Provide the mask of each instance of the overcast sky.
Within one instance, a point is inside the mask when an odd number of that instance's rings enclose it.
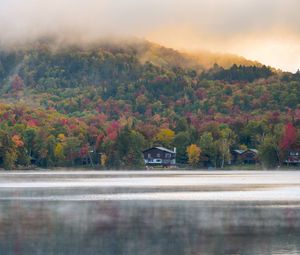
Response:
[[[5,43],[9,43],[13,40],[25,40],[48,34],[56,34],[62,37],[79,38],[83,40],[90,40],[110,36],[119,37],[134,36],[148,39],[170,47],[186,50],[208,49],[214,51],[234,53],[286,70],[295,71],[300,67],[300,0],[0,0],[0,40]]]

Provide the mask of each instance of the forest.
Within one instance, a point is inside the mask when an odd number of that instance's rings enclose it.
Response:
[[[34,166],[43,167],[72,167],[93,163],[94,167],[109,169],[132,169],[144,167],[142,151],[152,146],[163,146],[167,148],[177,147],[177,160],[178,164],[201,167],[204,161],[217,168],[226,166],[230,161],[232,149],[257,148],[262,166],[272,168],[283,165],[287,154],[291,150],[300,151],[300,72],[292,73],[282,71],[238,57],[231,59],[231,63],[226,62],[226,55],[210,65],[199,56],[193,56],[147,42],[121,43],[99,43],[86,46],[74,45],[59,45],[46,41],[40,41],[33,44],[0,49],[0,165],[7,170]]]

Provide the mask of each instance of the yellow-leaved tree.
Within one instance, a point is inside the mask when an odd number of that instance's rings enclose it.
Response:
[[[100,159],[101,166],[104,167],[106,166],[108,158],[106,154],[101,154]]]
[[[195,144],[193,144],[187,147],[188,160],[188,163],[193,166],[196,166],[199,162],[200,161],[201,149]]]
[[[155,140],[163,145],[163,146],[170,147],[173,141],[175,136],[175,132],[170,129],[166,128],[161,128],[163,129],[160,129],[157,135]]]
[[[64,149],[62,144],[61,143],[57,143],[54,150],[54,155],[58,162],[64,159],[65,158],[64,153]]]
[[[66,139],[65,135],[61,133],[62,134],[59,134],[57,138],[58,138],[59,142],[61,142],[61,143],[66,141]]]

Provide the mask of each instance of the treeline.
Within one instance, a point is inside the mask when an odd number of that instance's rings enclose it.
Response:
[[[300,71],[298,68],[298,70],[295,74],[289,73],[287,72],[283,74],[282,79],[283,81],[288,82],[295,81],[300,82]]]
[[[258,148],[263,166],[272,167],[283,164],[288,150],[300,148],[300,111],[290,112],[286,114],[274,113],[265,115],[263,119],[248,119],[245,115],[226,123],[220,119],[211,120],[200,127],[194,126],[189,118],[159,119],[157,115],[145,122],[132,117],[121,117],[117,120],[110,121],[104,113],[80,118],[68,117],[60,114],[54,110],[47,111],[42,109],[34,110],[21,105],[17,106],[0,105],[0,164],[7,169],[13,169],[19,166],[25,167],[33,164],[41,167],[72,166],[87,164],[105,168],[139,168],[144,167],[142,151],[151,146],[164,146],[168,148],[177,147],[177,159],[178,163],[200,166],[205,163],[215,167],[223,167],[231,160],[231,151],[235,149]]]
[[[258,66],[244,66],[242,65],[238,66],[235,64],[228,69],[224,69],[223,67],[216,65],[211,69],[203,73],[201,77],[205,79],[212,80],[221,80],[229,82],[237,82],[241,81],[252,82],[255,80],[263,78],[268,78],[272,75],[274,74],[271,69],[271,68],[264,65],[260,67]]]

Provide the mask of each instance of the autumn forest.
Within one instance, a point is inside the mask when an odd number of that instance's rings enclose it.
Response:
[[[293,73],[285,72],[239,57],[207,53],[197,54],[183,53],[145,41],[114,43],[96,43],[84,46],[74,45],[58,45],[50,40],[42,40],[31,44],[1,49],[0,55],[0,166],[6,169],[15,169],[35,166],[40,167],[61,167],[91,165],[97,168],[124,169],[145,168],[141,151],[152,146],[163,146],[167,148],[177,147],[177,161],[181,166],[203,167],[208,165],[216,168],[225,167],[231,159],[231,152],[236,149],[258,149],[261,167],[272,168],[283,165],[289,150],[300,151],[300,72]]]

